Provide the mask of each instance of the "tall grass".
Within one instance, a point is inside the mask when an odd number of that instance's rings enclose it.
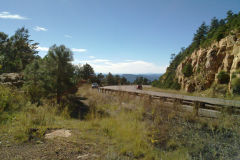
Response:
[[[83,90],[81,90],[81,94],[88,96],[93,112],[88,113],[94,115],[84,123],[91,123],[90,127],[95,128],[97,132],[106,137],[110,145],[107,148],[111,148],[107,155],[124,158],[134,159],[208,159],[235,159],[239,157],[240,141],[240,130],[239,126],[240,118],[229,115],[223,115],[217,119],[211,119],[196,117],[192,114],[183,112],[177,104],[174,106],[169,106],[159,102],[151,102],[148,98],[140,97],[135,98],[127,95],[120,95],[100,94],[95,90],[87,89],[87,87]],[[108,112],[107,116],[100,116],[98,115],[103,112]]]
[[[42,138],[47,128],[51,127],[55,123],[55,119],[57,116],[57,111],[56,107],[50,105],[38,106],[29,102],[28,99],[23,92],[20,92],[4,86],[0,86],[0,110],[1,108],[0,115],[0,131],[1,135],[7,135],[9,140],[13,142],[13,143],[17,142],[21,143],[35,138]]]
[[[125,94],[106,94],[100,93],[86,85],[79,88],[77,96],[81,97],[89,108],[83,120],[71,118],[68,107],[63,108],[60,112],[58,106],[46,104],[38,107],[26,101],[21,101],[19,106],[14,102],[1,98],[1,100],[8,103],[10,108],[15,104],[18,108],[16,112],[3,111],[10,115],[5,122],[0,125],[0,137],[2,141],[3,135],[11,137],[13,141],[22,142],[41,139],[48,128],[66,128],[72,130],[74,134],[67,140],[73,143],[80,144],[84,143],[93,145],[93,152],[99,153],[99,159],[138,159],[155,160],[162,159],[166,160],[193,159],[239,159],[240,151],[240,118],[237,116],[233,116],[225,114],[217,119],[208,119],[194,116],[193,114],[183,112],[177,103],[173,106],[157,101],[152,101],[146,97],[136,97]],[[24,98],[20,93],[11,95],[12,91],[7,88],[3,95],[9,95],[13,100],[15,96]],[[19,101],[22,99],[15,98]]]

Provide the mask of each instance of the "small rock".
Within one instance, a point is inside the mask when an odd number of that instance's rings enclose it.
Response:
[[[48,139],[52,139],[58,137],[67,137],[71,136],[71,134],[70,130],[62,129],[58,129],[60,130],[56,130],[52,132],[45,135],[45,138]]]
[[[84,154],[86,155],[81,155],[76,158],[79,159],[83,159],[84,157],[84,160],[87,156],[88,158],[88,154]]]

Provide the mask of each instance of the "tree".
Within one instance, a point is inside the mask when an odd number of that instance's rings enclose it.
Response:
[[[82,78],[82,74],[81,69],[82,71],[80,63],[79,65],[74,65],[74,76],[73,80],[76,85]]]
[[[69,91],[74,85],[72,80],[74,73],[74,68],[72,64],[71,65],[71,61],[73,61],[73,58],[71,50],[62,45],[58,46],[54,45],[49,49],[48,53],[44,59],[46,61],[45,66],[45,79],[44,77],[45,85],[46,90],[47,88],[51,92],[56,94],[57,99],[57,103],[60,104],[63,94]]]
[[[121,79],[121,83],[122,85],[129,84],[129,83],[125,77],[122,77]]]
[[[114,85],[118,85],[121,84],[121,79],[119,75],[115,75],[114,80]]]
[[[172,53],[170,59],[170,63],[173,61],[176,55],[175,53]]]
[[[218,28],[219,24],[219,22],[217,18],[215,17],[213,17],[211,21],[211,24],[209,30],[210,32],[216,30]]]
[[[100,72],[97,76],[97,83],[101,85],[102,84],[104,79],[104,75],[101,73]]]
[[[35,58],[37,53],[38,53],[36,50],[38,43],[32,43],[32,40],[28,40],[30,36],[28,30],[23,27],[19,29],[18,29],[12,37],[8,38],[8,35],[7,35],[2,32],[0,34],[0,55],[1,59],[0,64],[2,67],[2,72],[19,72],[25,69],[26,65],[30,64],[34,59]]]
[[[206,22],[203,22],[200,27],[199,27],[197,31],[194,35],[193,41],[198,49],[198,47],[199,47],[202,41],[204,41],[205,38],[208,32],[208,26],[204,23]]]
[[[113,75],[109,72],[109,73],[106,77],[106,81],[107,85],[114,85],[115,84],[115,80]]]
[[[227,18],[226,19],[227,21],[231,21],[233,19],[234,15],[234,14],[230,9],[227,13]]]
[[[81,69],[82,78],[85,80],[89,80],[93,75],[94,77],[94,71],[92,67],[88,64],[87,63],[84,65],[83,66]]]
[[[23,73],[24,73],[24,81],[25,79],[24,87],[25,91],[29,96],[32,103],[40,103],[40,99],[44,96],[44,90],[42,80],[44,78],[43,76],[44,74],[41,69],[41,64],[42,66],[43,60],[40,58],[36,58],[31,64],[27,65]]]
[[[137,77],[133,83],[135,84],[142,85],[149,85],[151,83],[150,80],[147,79],[147,78],[140,76],[141,77]]]

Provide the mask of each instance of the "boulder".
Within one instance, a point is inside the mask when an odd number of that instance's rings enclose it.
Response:
[[[2,73],[4,74],[0,74],[0,84],[3,85],[11,86],[20,87],[23,85],[23,76],[21,74],[17,73]]]

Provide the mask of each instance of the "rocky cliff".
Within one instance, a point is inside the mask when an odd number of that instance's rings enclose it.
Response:
[[[240,64],[240,33],[232,33],[232,34],[222,39],[218,42],[214,42],[209,47],[196,50],[189,56],[184,59],[178,66],[176,70],[176,77],[178,82],[181,86],[181,88],[189,92],[199,91],[207,89],[211,87],[215,83],[217,83],[217,76],[220,71],[224,71],[230,74],[230,81],[228,84],[228,90],[231,86],[232,75],[240,76],[239,74]],[[193,74],[189,77],[184,76],[182,71],[185,65],[191,64]]]

